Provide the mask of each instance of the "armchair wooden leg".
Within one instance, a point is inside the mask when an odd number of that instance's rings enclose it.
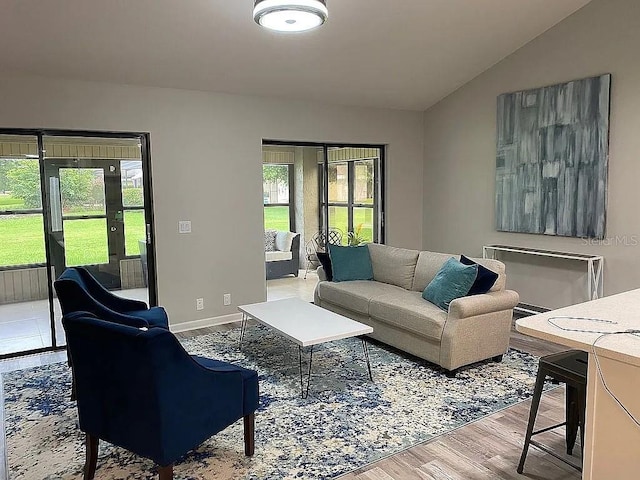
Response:
[[[253,456],[255,449],[255,414],[253,412],[243,418],[244,422],[244,434],[245,456]]]
[[[169,466],[162,467],[158,467],[159,480],[173,480],[173,465],[167,465]]]
[[[84,470],[84,480],[92,480],[94,479],[97,463],[98,452],[99,438],[87,433],[86,436],[86,460]]]

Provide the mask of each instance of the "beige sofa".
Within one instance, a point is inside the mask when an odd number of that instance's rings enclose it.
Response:
[[[455,375],[457,368],[476,362],[488,359],[499,361],[504,353],[508,350],[513,308],[518,304],[519,298],[517,292],[505,290],[505,265],[497,260],[473,259],[500,275],[491,291],[485,294],[464,297],[452,301],[447,313],[421,297],[422,293],[448,258],[456,255],[404,249],[378,244],[368,244],[375,280],[338,282],[327,281],[321,266],[318,270],[320,281],[314,290],[315,304],[373,327],[373,338],[439,365],[448,371],[448,375]]]

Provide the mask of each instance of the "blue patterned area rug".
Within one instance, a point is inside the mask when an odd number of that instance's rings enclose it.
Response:
[[[528,398],[533,388],[537,358],[511,349],[502,363],[481,363],[462,370],[455,379],[448,378],[436,367],[375,344],[369,347],[375,384],[369,381],[360,340],[350,339],[327,344],[314,348],[313,367],[309,398],[301,399],[297,346],[261,327],[249,327],[242,352],[238,348],[238,329],[195,337],[183,342],[189,352],[233,362],[258,370],[261,394],[256,420],[256,455],[251,458],[244,457],[242,420],[215,436],[180,461],[175,468],[175,478],[183,480],[240,479],[324,479],[338,476]],[[13,480],[60,479],[79,479],[84,460],[84,435],[78,430],[75,404],[69,401],[70,373],[66,364],[60,363],[3,375],[9,473]],[[124,450],[101,442],[96,479],[154,479],[154,464]]]

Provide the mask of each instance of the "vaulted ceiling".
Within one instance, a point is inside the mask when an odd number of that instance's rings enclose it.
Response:
[[[331,18],[322,28],[302,34],[276,34],[258,27],[251,18],[253,0],[0,0],[0,71],[96,81],[312,100],[340,104],[418,110],[424,110],[586,4],[591,0],[327,0]]]

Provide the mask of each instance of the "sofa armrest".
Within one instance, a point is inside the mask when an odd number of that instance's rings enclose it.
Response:
[[[490,292],[486,294],[475,295],[463,297],[454,300],[450,303],[449,310],[449,318],[458,319],[464,318],[512,309],[519,303],[519,296],[517,292],[510,290],[501,290],[503,291]]]
[[[327,279],[324,269],[322,266],[319,266],[316,270],[319,280],[320,281],[326,281]]]

